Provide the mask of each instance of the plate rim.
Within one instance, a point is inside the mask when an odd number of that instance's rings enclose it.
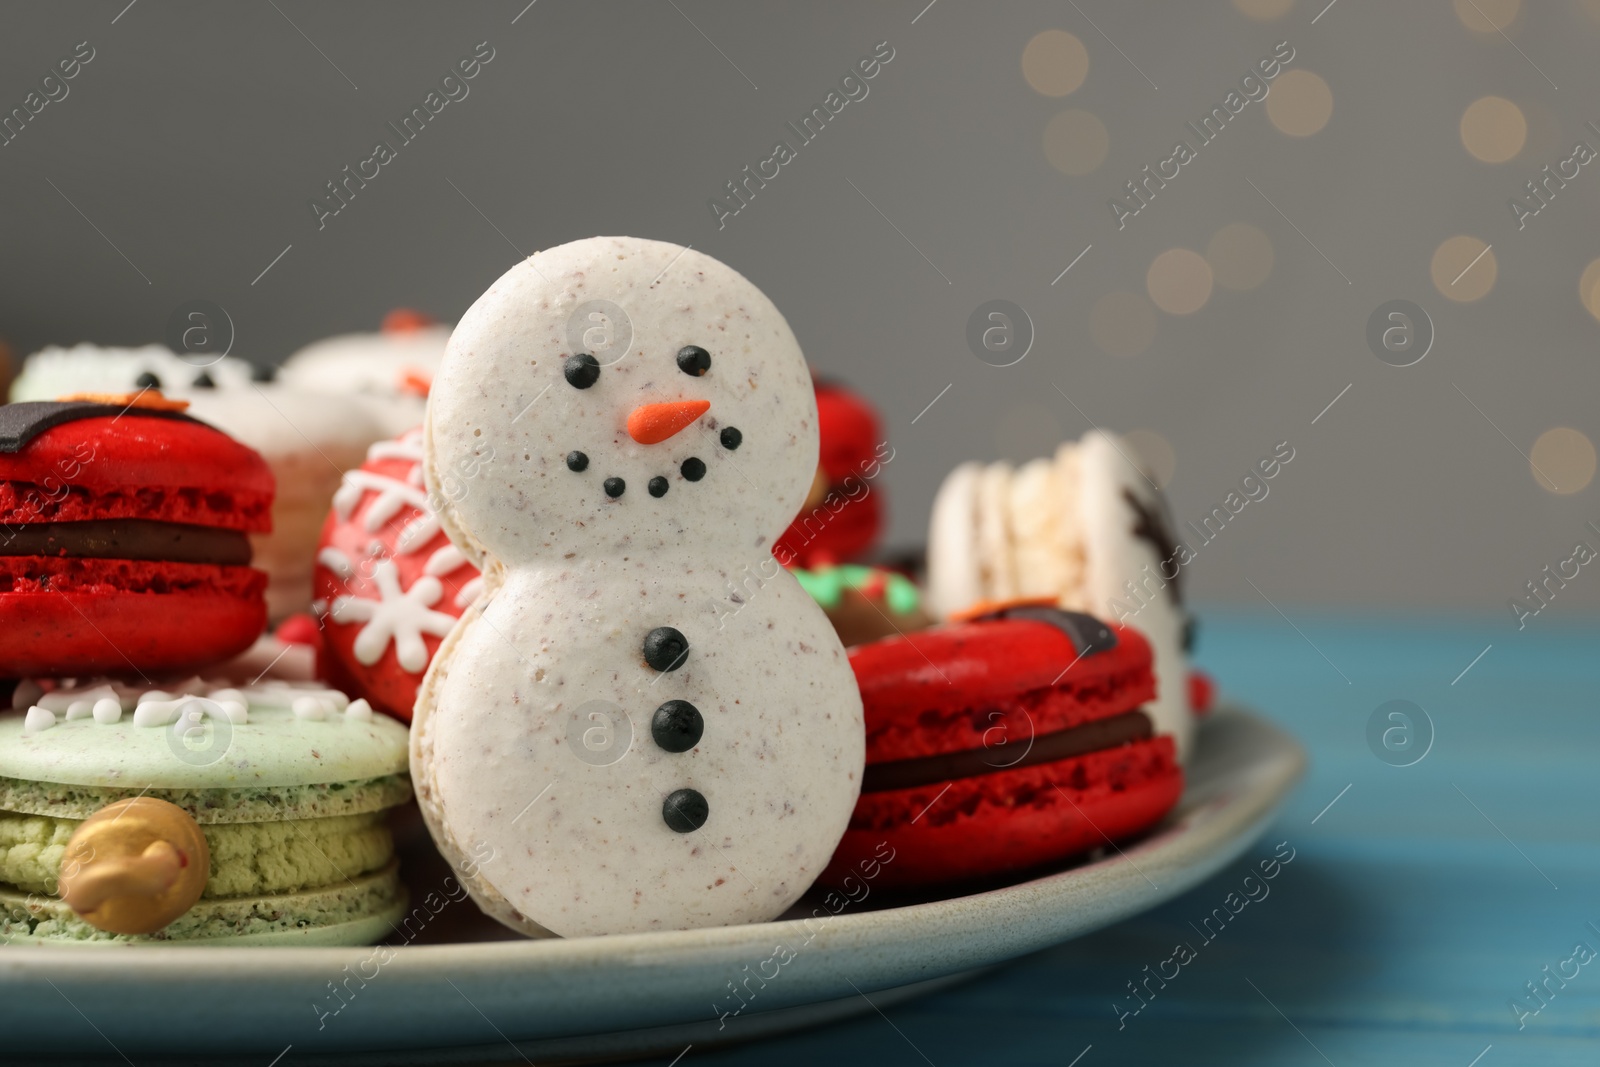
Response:
[[[1210,764],[1209,773],[1180,799],[1179,813],[1143,839],[1094,861],[1020,883],[945,899],[859,912],[844,909],[823,922],[800,956],[810,958],[763,1003],[762,1012],[916,983],[995,964],[1081,936],[1174,898],[1229,864],[1259,838],[1307,767],[1306,751],[1294,737],[1260,714],[1237,706],[1220,707],[1200,725],[1215,743],[1197,746],[1195,765]],[[666,980],[675,975],[763,960],[773,943],[806,936],[805,918],[741,926],[570,939],[522,940],[398,946],[385,969],[387,994],[401,1004],[470,970],[472,1005],[523,1041],[596,1033],[577,1012],[570,1028],[548,1025],[555,1012],[549,1003],[530,1013],[526,990],[516,1017],[517,999],[495,991],[512,980],[566,979],[574,989],[617,965]],[[371,947],[213,947],[174,952],[170,946],[131,946],[76,952],[59,947],[0,945],[0,989],[20,1010],[34,997],[13,998],[30,986],[54,999],[49,979],[92,987],[127,983],[131,974],[149,986],[236,984],[246,975],[252,993],[273,988],[303,996],[307,978],[336,977],[344,966],[371,956]],[[372,1031],[382,1031],[393,1047],[417,1047],[412,1031],[369,1023],[316,1048],[375,1049]],[[670,996],[659,1007],[635,1003],[626,1030],[686,1021]],[[1242,731],[1255,750],[1245,756],[1224,744],[1230,731]],[[965,939],[958,960],[936,946],[952,930]],[[370,1003],[373,1018],[394,1014]]]

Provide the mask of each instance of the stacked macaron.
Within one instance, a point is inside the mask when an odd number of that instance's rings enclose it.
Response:
[[[1055,455],[1014,468],[1005,463],[961,465],[948,475],[934,501],[928,544],[929,605],[937,616],[954,619],[1015,598],[1049,598],[1064,608],[1100,615],[1139,629],[1153,646],[1157,693],[1147,706],[1159,730],[1174,737],[1180,758],[1185,758],[1194,732],[1187,685],[1190,620],[1181,600],[1181,566],[1162,493],[1129,457],[1130,449],[1112,435],[1095,430],[1076,443],[1064,443]]]
[[[154,391],[73,402],[27,402],[0,406],[0,635],[0,677],[179,671],[231,656],[249,646],[263,630],[265,575],[252,567],[249,536],[270,530],[273,475],[257,453],[192,417]]]
[[[878,887],[916,888],[978,882],[1041,868],[1110,844],[1154,826],[1178,800],[1184,783],[1171,734],[1160,732],[1147,710],[1155,692],[1150,646],[1135,629],[1106,624],[1090,616],[1038,604],[1013,606],[976,619],[856,647],[849,654],[863,698],[868,749],[862,791],[843,840],[822,880],[833,885],[871,864]]]
[[[124,941],[353,944],[380,938],[403,902],[383,813],[409,798],[405,728],[321,684],[282,680],[288,646],[240,681],[266,625],[266,575],[252,567],[251,537],[271,530],[273,473],[259,454],[189,414],[185,404],[148,387],[136,393],[0,405],[0,677],[15,680],[12,711],[0,715],[0,936],[46,943]]]
[[[337,394],[337,390],[308,388],[276,381],[271,367],[256,367],[237,357],[208,354],[180,355],[156,344],[137,348],[110,348],[84,344],[70,348],[48,347],[29,356],[10,393],[13,401],[44,401],[83,391],[121,394],[156,390],[187,403],[187,414],[211,424],[262,455],[278,484],[271,529],[250,532],[255,564],[269,576],[266,594],[269,616],[275,621],[309,609],[312,563],[327,506],[344,472],[361,464],[368,446],[395,433],[392,424],[407,428],[421,422],[422,402],[418,396],[387,398]]]
[[[208,683],[196,678],[159,690],[110,682],[59,686],[47,692],[33,682],[18,688],[15,712],[0,719],[0,936],[14,942],[133,942],[332,945],[370,943],[386,934],[405,904],[384,813],[410,798],[405,728],[315,683],[264,682],[249,686]],[[186,899],[166,900],[166,891],[195,879]],[[182,859],[162,868],[163,847]]]

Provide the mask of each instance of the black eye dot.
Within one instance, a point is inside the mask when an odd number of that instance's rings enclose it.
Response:
[[[566,459],[566,463],[569,469],[574,472],[582,472],[587,468],[589,461],[587,455],[581,451],[574,450],[568,453]]]
[[[587,389],[597,382],[600,372],[599,363],[593,355],[586,353],[578,353],[567,358],[564,363],[564,375],[569,384],[578,389]]]
[[[161,379],[153,373],[147,371],[140,374],[135,380],[134,385],[142,389],[160,389],[162,385]]]
[[[251,373],[252,381],[259,382],[271,382],[275,380],[278,368],[274,365],[257,365],[252,367]]]
[[[737,428],[729,426],[724,428],[721,432],[720,437],[721,442],[724,447],[730,450],[736,450],[742,442],[742,433]]]
[[[206,372],[202,371],[192,382],[192,387],[197,388],[213,389],[216,388],[216,384],[212,377]]]
[[[658,476],[650,479],[647,488],[651,496],[658,498],[666,495],[669,489],[669,483],[667,479],[663,477]]]
[[[617,498],[623,495],[626,487],[624,480],[616,477],[606,478],[603,484],[604,490],[609,497],[613,498]]]
[[[697,482],[706,474],[706,467],[704,462],[697,458],[691,457],[682,463],[680,469],[682,476],[689,481]]]
[[[709,353],[704,349],[698,346],[691,345],[683,348],[679,351],[676,358],[679,367],[683,372],[692,376],[703,376],[709,369],[711,362]]]

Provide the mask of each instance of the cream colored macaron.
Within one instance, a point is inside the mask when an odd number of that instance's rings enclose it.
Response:
[[[1114,436],[1096,429],[1077,442],[1063,444],[1053,457],[1032,461],[1017,469],[1006,463],[964,464],[950,473],[937,494],[930,526],[928,554],[929,605],[941,617],[955,616],[987,602],[1052,596],[1063,608],[1087,612],[1136,627],[1144,633],[1153,647],[1159,695],[1148,708],[1158,731],[1174,735],[1180,758],[1185,758],[1193,738],[1193,720],[1188,701],[1186,639],[1189,617],[1180,596],[1183,563],[1161,493],[1129,457],[1130,450]]]

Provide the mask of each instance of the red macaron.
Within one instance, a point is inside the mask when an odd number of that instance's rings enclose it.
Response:
[[[874,885],[902,889],[987,880],[1056,863],[1152,827],[1178,801],[1184,782],[1171,737],[1153,735],[1151,720],[1139,707],[1155,695],[1150,646],[1138,631],[1051,607],[1030,605],[1007,608],[977,619],[858,646],[848,652],[863,696],[868,746],[863,789],[844,838],[821,881],[834,883],[875,858],[881,865]]]
[[[838,384],[821,379],[814,381],[820,441],[818,475],[811,499],[774,546],[774,556],[787,566],[815,567],[846,562],[862,557],[878,541],[884,522],[882,488],[873,482],[886,459],[882,452],[884,445],[877,414],[863,398]]]
[[[261,456],[218,430],[182,414],[182,406],[149,391],[137,396],[0,405],[0,677],[109,675],[132,676],[184,671],[231,657],[249,646],[265,628],[264,575],[251,567],[250,533],[268,532],[275,481]]]
[[[422,431],[417,429],[370,447],[365,464],[345,475],[321,534],[314,576],[315,603],[323,628],[319,671],[334,685],[409,723],[421,677],[446,634],[483,588],[482,576],[442,531],[423,481]],[[451,478],[443,491],[459,484]]]

